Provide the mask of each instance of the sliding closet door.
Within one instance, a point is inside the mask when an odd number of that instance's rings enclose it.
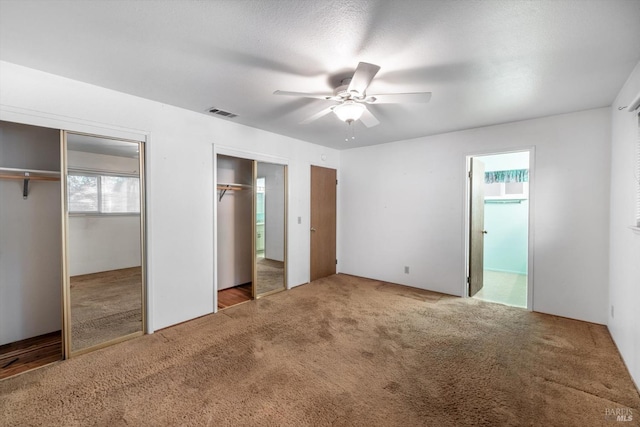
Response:
[[[286,198],[287,176],[287,167],[284,165],[260,162],[256,162],[255,203],[255,271],[255,292],[256,297],[268,295],[286,289],[286,227],[287,207]]]
[[[70,355],[78,354],[143,334],[145,313],[144,198],[144,144],[136,141],[128,141],[75,133],[65,133],[65,150],[65,230],[66,234],[65,295],[66,346]]]

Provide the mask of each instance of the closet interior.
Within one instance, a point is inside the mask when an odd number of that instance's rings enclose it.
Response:
[[[216,159],[217,183],[217,272],[218,310],[286,289],[286,252],[287,166],[218,154]]]
[[[56,130],[1,121],[0,126],[0,378],[10,376],[63,358],[62,339],[62,223],[60,174],[61,170],[61,153],[60,132]]]
[[[144,228],[144,146],[142,142],[115,139],[2,121],[0,125],[0,379],[5,377],[143,334],[145,313]]]

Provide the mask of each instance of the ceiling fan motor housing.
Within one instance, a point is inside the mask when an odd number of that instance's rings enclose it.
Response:
[[[351,97],[352,95],[353,94],[348,91],[348,84],[343,84],[339,86],[334,90],[334,95],[343,99],[347,99]]]
[[[334,89],[334,96],[342,99],[343,100],[351,99],[357,101],[361,101],[365,99],[366,95],[353,90],[351,91],[348,90],[352,79],[351,77],[340,80],[341,85]]]

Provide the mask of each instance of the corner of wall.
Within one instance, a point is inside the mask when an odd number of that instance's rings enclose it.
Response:
[[[636,385],[640,390],[640,330],[636,326],[640,321],[640,311],[637,303],[640,299],[640,270],[637,266],[637,261],[640,257],[640,235],[631,231],[628,227],[634,224],[636,184],[630,172],[634,167],[635,149],[638,139],[638,125],[637,112],[633,114],[624,109],[640,92],[640,61],[634,69],[618,94],[611,109],[610,209],[609,222],[609,261],[608,318],[607,325],[613,339]]]

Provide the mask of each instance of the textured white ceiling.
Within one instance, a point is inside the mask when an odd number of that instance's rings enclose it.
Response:
[[[610,105],[640,57],[640,0],[463,1],[269,0],[153,1],[130,0],[112,1],[0,0],[0,59],[204,113],[212,106],[238,114],[235,122],[335,148],[349,148]],[[432,91],[430,104],[376,105],[369,107],[382,123],[368,130],[360,122],[355,126],[356,141],[344,142],[346,126],[332,114],[305,126],[298,122],[332,104],[317,100],[272,96],[274,90],[330,92],[340,79],[352,72],[360,60],[382,66],[368,93]]]

